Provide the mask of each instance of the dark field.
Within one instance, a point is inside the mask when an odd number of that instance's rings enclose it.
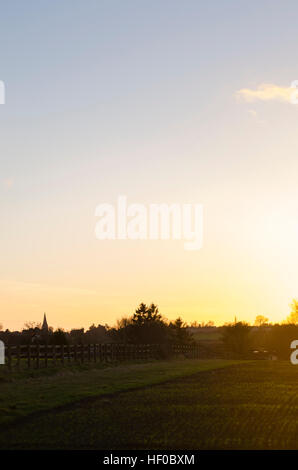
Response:
[[[29,449],[199,449],[298,449],[298,369],[286,362],[259,361],[233,365],[215,370],[204,370],[193,375],[150,386],[146,385],[138,390],[119,392],[71,405],[56,411],[44,412],[8,426],[0,432],[0,448]]]

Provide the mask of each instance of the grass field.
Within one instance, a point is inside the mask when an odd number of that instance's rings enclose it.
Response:
[[[45,369],[14,371],[12,374],[2,368],[2,376],[0,376],[0,425],[9,423],[37,412],[48,410],[84,399],[142,387],[189,375],[207,369],[225,367],[231,363],[226,360],[187,360],[160,361],[135,363],[130,363],[119,365],[87,364]]]
[[[169,369],[175,372],[166,377],[169,362],[115,368],[106,372],[110,379],[105,395],[47,412],[43,412],[1,429],[0,436],[0,448],[67,449],[231,449],[298,449],[298,369],[286,362],[259,361],[234,364],[230,361],[179,361]],[[37,385],[38,394],[41,388]]]
[[[217,329],[210,331],[209,332],[208,328],[206,332],[205,329],[201,329],[201,331],[193,333],[193,337],[195,340],[196,341],[212,341],[217,340],[217,341],[221,340],[222,336],[222,332]]]

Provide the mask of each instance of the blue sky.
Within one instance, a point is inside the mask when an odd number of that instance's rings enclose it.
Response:
[[[29,1],[2,2],[0,44],[2,78],[7,84],[9,98],[5,112],[14,115],[46,114],[50,112],[64,112],[88,106],[114,105],[123,106],[130,102],[152,107],[152,98],[161,104],[170,97],[173,102],[181,105],[192,96],[194,100],[199,99],[203,107],[211,91],[216,96],[226,90],[242,86],[244,80],[250,86],[261,80],[270,80],[278,67],[278,79],[284,82],[292,71],[296,55],[296,21],[297,5],[294,1],[276,2],[214,1],[209,2],[191,1],[85,1]]]

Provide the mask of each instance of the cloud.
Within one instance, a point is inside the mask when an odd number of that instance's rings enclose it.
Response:
[[[291,103],[291,96],[295,93],[294,87],[284,87],[273,84],[260,84],[255,90],[246,88],[241,89],[236,92],[236,96],[241,99],[247,102],[260,101],[273,101],[286,102]]]

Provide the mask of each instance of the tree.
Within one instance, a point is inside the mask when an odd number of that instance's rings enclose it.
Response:
[[[107,332],[105,327],[99,324],[96,327],[93,323],[85,333],[85,339],[87,343],[100,343],[107,342]]]
[[[287,318],[286,323],[291,324],[297,324],[298,322],[298,300],[294,298],[291,304],[290,303],[291,309],[290,315]]]
[[[40,322],[28,321],[26,323],[25,321],[24,328],[26,330],[33,330],[37,328],[37,329],[41,329],[41,325],[42,326]]]
[[[152,304],[148,306],[142,302],[130,318],[125,317],[117,322],[116,327],[109,330],[108,334],[117,342],[145,344],[154,344],[167,342],[168,331],[168,326],[159,311],[157,305]]]
[[[248,352],[250,345],[250,340],[249,335],[251,328],[247,323],[243,322],[238,322],[231,325],[227,325],[223,327],[223,335],[222,339],[227,350],[233,353],[237,356],[244,356]]]
[[[164,320],[160,314],[157,306],[153,303],[149,306],[143,303],[141,303],[139,307],[135,312],[132,317],[131,322],[127,329],[127,336],[129,341],[136,343],[152,344],[156,343],[165,343],[167,340],[167,326]]]
[[[269,319],[266,317],[262,315],[257,315],[255,319],[254,325],[259,327],[268,324]]]
[[[173,342],[180,344],[188,344],[192,342],[193,340],[192,335],[187,328],[187,324],[179,317],[173,322],[170,322],[169,327],[171,329],[172,337]]]
[[[116,321],[116,326],[112,328],[110,328],[106,326],[106,330],[108,337],[110,337],[113,341],[126,344],[126,343],[130,341],[130,336],[129,332],[131,331],[132,321],[132,317],[124,317],[119,320]]]
[[[80,328],[82,329],[73,329],[69,332],[69,336],[72,344],[83,344],[84,340],[84,328]]]
[[[266,349],[267,349],[277,355],[278,359],[282,359],[289,360],[290,352],[291,352],[290,345],[292,341],[298,339],[298,325],[292,323],[290,324],[276,324],[272,326],[268,333],[266,345]]]
[[[141,303],[138,309],[137,308],[135,312],[133,315],[132,319],[132,323],[139,326],[142,326],[155,323],[159,323],[162,322],[162,317],[159,313],[158,307],[154,304],[152,303],[148,308],[145,303]]]
[[[51,343],[59,345],[68,344],[67,338],[65,333],[63,329],[59,328],[55,331],[54,331],[51,337]]]

